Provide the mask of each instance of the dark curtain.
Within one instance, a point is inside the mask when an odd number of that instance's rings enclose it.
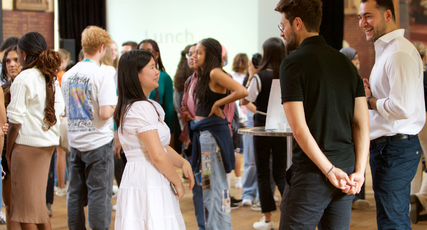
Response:
[[[328,44],[338,50],[342,48],[343,35],[344,31],[344,0],[322,0],[323,4],[323,10],[322,23],[320,27],[320,35],[322,35]]]
[[[75,39],[75,43],[76,55],[78,55],[81,49],[81,33],[87,26],[91,25],[95,25],[100,27],[106,30],[106,0],[58,0],[59,18],[59,26],[60,38],[65,39]]]

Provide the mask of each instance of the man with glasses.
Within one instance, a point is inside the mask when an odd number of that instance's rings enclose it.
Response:
[[[287,181],[281,205],[281,214],[280,229],[313,229],[317,226],[321,229],[350,229],[352,199],[355,193],[359,193],[364,180],[364,175],[369,148],[369,120],[363,83],[351,61],[338,51],[328,45],[319,34],[322,15],[322,2],[318,0],[280,0],[275,10],[282,14],[279,28],[288,51],[294,51],[283,60],[280,71],[280,77],[283,106],[297,144],[293,150],[293,163],[287,172]]]

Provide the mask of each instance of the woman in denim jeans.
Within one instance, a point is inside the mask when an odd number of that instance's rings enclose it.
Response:
[[[235,162],[233,145],[230,131],[227,121],[223,112],[224,105],[231,103],[246,96],[247,92],[245,88],[226,74],[222,68],[223,64],[222,57],[222,48],[219,42],[211,38],[206,38],[197,44],[195,53],[193,55],[197,69],[198,82],[194,91],[194,95],[196,106],[196,113],[195,121],[190,122],[190,138],[192,135],[193,149],[193,156],[192,165],[196,172],[200,172],[202,180],[203,198],[205,213],[206,229],[221,229],[226,230],[231,229],[230,202],[229,188],[226,174],[233,170]]]

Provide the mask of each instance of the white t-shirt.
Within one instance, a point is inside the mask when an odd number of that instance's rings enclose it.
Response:
[[[243,85],[243,82],[246,76],[247,75],[243,73],[233,72],[231,75],[233,79],[237,81],[238,83],[239,81],[239,84]]]
[[[66,112],[68,123],[67,132],[70,146],[81,151],[89,151],[100,147],[110,142],[113,138],[113,118],[103,121],[99,114],[99,108],[102,106],[115,106],[117,103],[116,90],[113,75],[100,68],[98,65],[92,62],[79,62],[72,68],[63,75],[62,84],[62,91],[66,107]]]
[[[109,73],[114,76],[116,74],[116,70],[113,66],[109,66],[104,64],[101,64],[100,68],[101,66],[101,68]]]
[[[250,85],[248,89],[248,95],[245,99],[251,102],[255,102],[256,98],[257,99],[259,92],[258,87],[258,82],[255,77],[253,77],[250,83]]]
[[[237,106],[239,117],[239,122],[242,123],[246,123],[247,119],[246,113],[246,109],[243,109],[241,105],[240,104],[240,100],[238,100],[234,102],[238,105]],[[239,83],[239,84],[243,85],[243,82],[246,76],[246,74],[235,72],[234,71],[231,75],[233,79]]]

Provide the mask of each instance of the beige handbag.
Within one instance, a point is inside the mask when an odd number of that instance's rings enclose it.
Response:
[[[67,135],[67,117],[62,117],[61,115],[60,120],[59,132],[60,134],[60,140],[59,147],[63,149],[66,152],[70,152],[70,148]]]

